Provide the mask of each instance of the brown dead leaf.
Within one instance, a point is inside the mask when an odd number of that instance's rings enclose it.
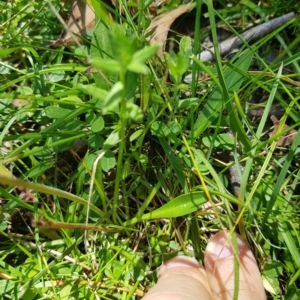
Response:
[[[164,46],[163,46],[166,40],[168,35],[169,29],[172,24],[178,17],[187,12],[195,7],[195,4],[188,4],[179,7],[171,11],[169,11],[160,15],[156,16],[152,21],[146,33],[151,31],[154,30],[153,34],[148,38],[148,41],[152,44],[162,44],[162,46],[160,50],[159,48],[158,55],[163,58],[163,50]]]
[[[293,142],[295,138],[297,132],[295,129],[291,129],[290,131],[279,137],[279,138],[276,145],[279,147],[285,147],[290,146]],[[272,121],[274,125],[274,127],[273,132],[269,133],[269,136],[272,137],[277,134],[278,134],[278,129],[280,121],[278,120],[276,116],[272,115],[270,118]],[[285,130],[289,128],[287,125],[284,125],[283,130]]]
[[[83,0],[75,0],[68,20],[67,19],[66,25],[68,29],[63,30],[59,39],[50,45],[50,47],[54,48],[63,46],[67,46],[73,43],[73,37],[71,32],[77,35],[84,35],[91,29],[95,28],[95,24],[96,16],[94,10]],[[155,0],[149,7],[149,11],[154,10],[156,11],[157,8],[166,2],[166,0]],[[116,6],[116,0],[103,0],[107,5],[112,6],[110,5]],[[137,12],[135,8],[132,13],[133,15]]]
[[[88,4],[81,0],[76,0],[73,5],[69,18],[66,24],[69,31],[65,30],[62,32],[60,38],[50,46],[54,48],[71,44],[73,40],[73,35],[69,32],[79,35],[85,35],[87,32],[95,27],[95,13],[91,7]]]
[[[29,100],[19,99],[17,98],[12,101],[12,105],[17,108],[22,108],[22,107],[27,105],[31,103],[30,102]]]

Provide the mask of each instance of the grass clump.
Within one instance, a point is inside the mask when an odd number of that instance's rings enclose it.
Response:
[[[300,133],[291,129],[299,127],[299,37],[297,33],[299,22],[297,17],[259,40],[250,44],[245,41],[242,47],[223,58],[215,47],[215,62],[201,62],[196,55],[202,48],[204,32],[210,33],[212,45],[217,45],[220,24],[239,34],[258,20],[266,20],[297,9],[296,1],[284,7],[276,2],[276,8],[254,2],[197,2],[187,18],[198,16],[196,24],[192,22],[193,37],[183,34],[185,22],[178,22],[167,51],[161,55],[159,45],[149,45],[147,38],[151,34],[147,29],[151,23],[150,2],[122,3],[115,6],[96,1],[91,2],[97,17],[96,27],[85,36],[82,45],[54,48],[48,47],[60,34],[62,28],[47,1],[42,5],[37,1],[21,1],[0,4],[2,12],[1,63],[0,169],[1,183],[0,293],[6,299],[96,299],[100,297],[111,299],[139,299],[157,278],[157,269],[164,260],[178,254],[185,254],[202,260],[202,252],[212,233],[223,228],[239,232],[252,248],[259,264],[270,299],[297,299],[299,295],[299,151]],[[165,13],[182,3],[174,1],[156,9],[156,13]],[[53,6],[65,19],[69,6],[62,7],[60,1],[52,1]],[[279,121],[272,122],[270,116],[275,116]],[[189,82],[185,79],[187,74],[192,74]],[[280,142],[292,135],[288,142]]]

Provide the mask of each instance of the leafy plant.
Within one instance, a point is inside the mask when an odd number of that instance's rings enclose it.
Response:
[[[157,278],[155,271],[163,259],[179,254],[186,254],[200,259],[211,232],[225,228],[238,231],[249,243],[256,255],[270,298],[297,299],[299,292],[299,186],[299,133],[284,147],[279,148],[277,141],[299,126],[299,38],[289,30],[297,26],[298,17],[257,41],[244,41],[242,47],[223,58],[218,50],[219,24],[236,35],[253,24],[253,20],[271,18],[269,4],[246,1],[196,3],[197,23],[192,25],[196,35],[191,37],[179,32],[173,43],[179,44],[170,51],[149,43],[149,26],[156,18],[150,12],[167,13],[181,3],[172,1],[160,8],[153,7],[149,1],[120,3],[117,7],[97,1],[89,1],[96,14],[96,25],[82,40],[83,44],[57,48],[47,47],[59,37],[61,28],[53,11],[48,8],[49,2],[25,1],[0,3],[2,14],[1,60],[0,139],[0,254],[0,294],[9,299],[87,299],[106,298],[138,299],[143,296],[145,287],[154,283]],[[197,54],[202,49],[200,27],[209,18],[211,42],[214,47],[215,62],[202,62]],[[67,17],[68,7],[62,7],[60,1],[52,1],[53,6],[62,16]],[[263,134],[273,125],[268,119],[274,113],[280,121],[270,135]],[[274,48],[280,52],[278,58],[268,64],[265,59]],[[297,10],[297,3],[292,1],[289,10]],[[276,13],[285,5],[278,3]],[[235,189],[234,179],[238,181],[239,189]]]

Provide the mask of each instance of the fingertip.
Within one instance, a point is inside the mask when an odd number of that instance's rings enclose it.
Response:
[[[165,262],[161,268],[157,284],[152,288],[149,291],[143,299],[144,300],[188,300],[196,300],[200,299],[207,300],[211,300],[211,293],[209,283],[208,285],[206,274],[202,266],[199,262],[192,258],[181,256]]]
[[[243,241],[239,235],[236,235],[237,251],[232,248],[232,241],[228,231],[224,231],[216,234],[211,238],[207,246],[204,257],[204,264],[207,275],[212,291],[213,299],[233,299],[235,285],[236,283],[235,278],[236,274],[234,268],[234,255],[238,253],[239,273],[239,299],[266,299],[265,293],[260,273],[254,256],[247,244]]]

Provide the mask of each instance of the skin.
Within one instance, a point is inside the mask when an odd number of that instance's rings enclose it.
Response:
[[[158,282],[146,295],[142,300],[226,300],[233,300],[235,283],[234,266],[234,252],[230,244],[230,238],[228,232],[219,232],[212,237],[208,244],[204,254],[204,267],[194,259],[182,256],[174,258],[164,263],[160,271]],[[239,267],[239,280],[238,299],[247,300],[265,300],[266,296],[258,267],[253,254],[244,241],[237,235]]]

